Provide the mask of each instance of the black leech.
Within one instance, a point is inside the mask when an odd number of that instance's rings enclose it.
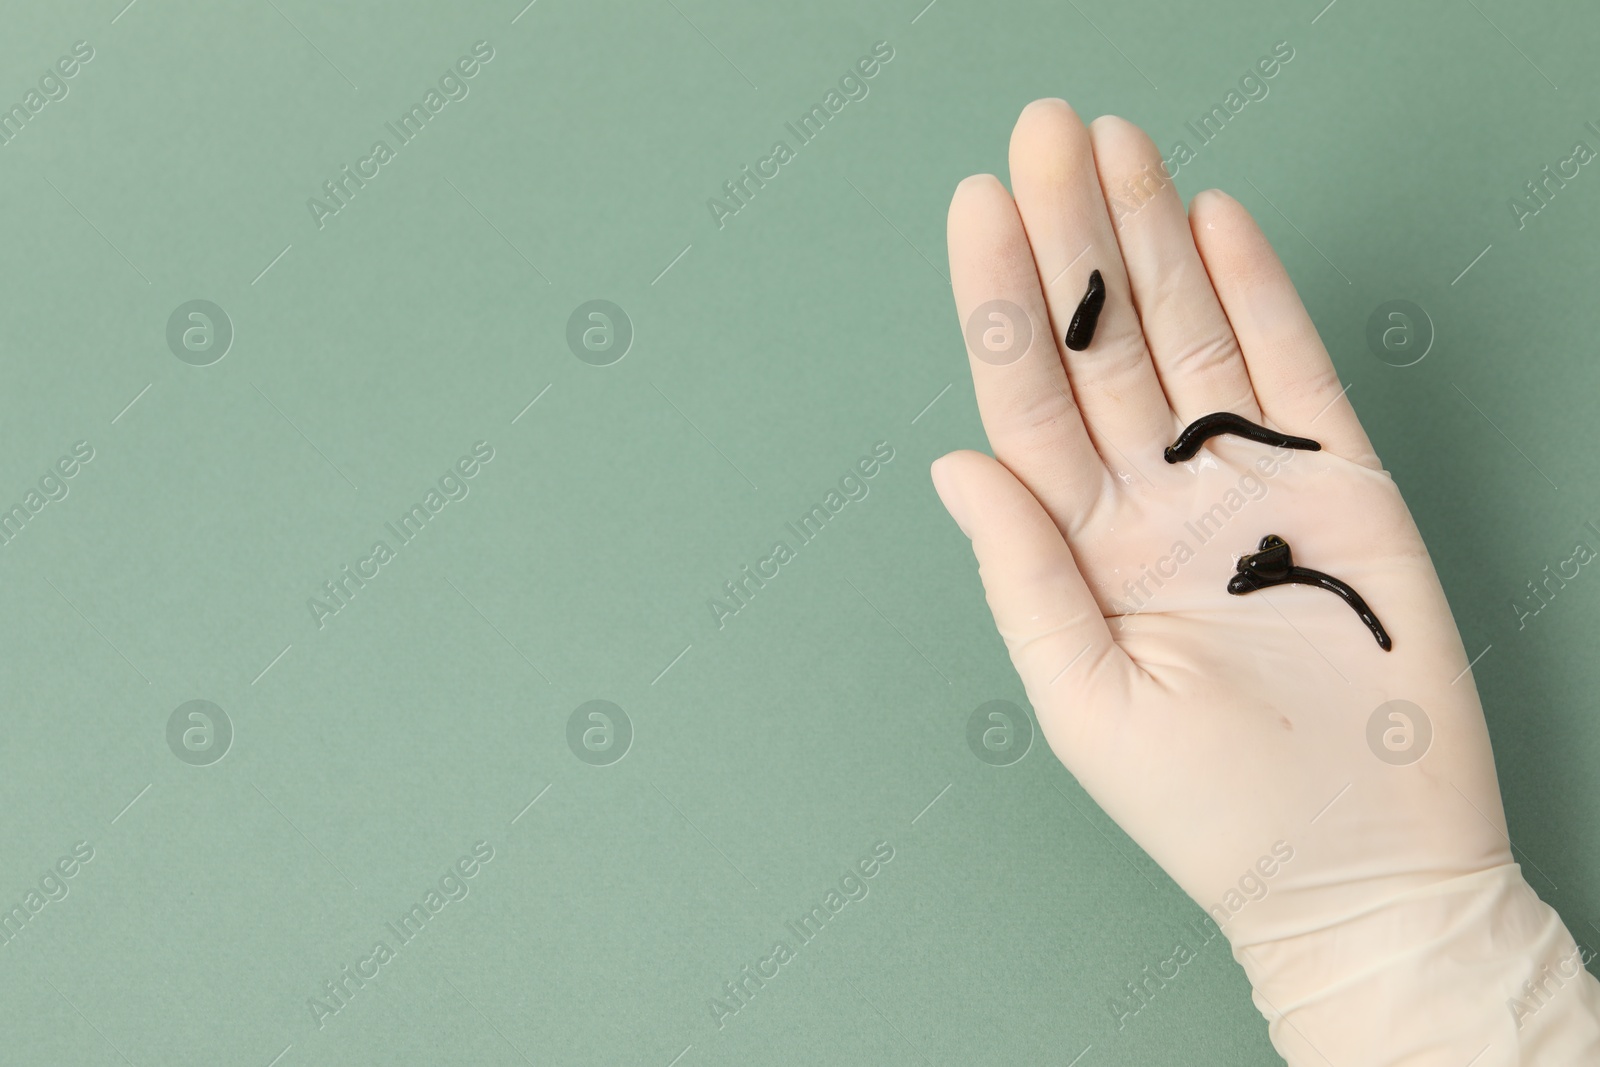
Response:
[[[1089,278],[1087,291],[1074,314],[1064,339],[1067,348],[1074,351],[1083,351],[1091,343],[1096,328],[1098,317],[1105,301],[1106,291],[1102,276],[1098,270],[1094,270]]]
[[[1232,412],[1217,412],[1198,418],[1181,432],[1176,442],[1165,450],[1164,457],[1168,463],[1175,463],[1193,458],[1207,439],[1220,434],[1230,434],[1243,437],[1260,443],[1286,448],[1319,452],[1321,445],[1312,439],[1286,435],[1258,425]]]
[[[1392,650],[1392,641],[1381,623],[1361,596],[1347,584],[1322,572],[1294,565],[1290,547],[1284,539],[1276,535],[1268,535],[1260,541],[1258,553],[1242,556],[1237,563],[1237,573],[1228,581],[1227,592],[1234,595],[1242,595],[1267,587],[1285,584],[1312,585],[1334,593],[1346,602],[1358,615],[1384,651]]]

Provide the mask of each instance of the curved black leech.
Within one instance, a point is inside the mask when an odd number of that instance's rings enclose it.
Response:
[[[1265,428],[1231,412],[1218,412],[1203,416],[1192,423],[1181,432],[1176,442],[1165,450],[1164,457],[1169,464],[1191,459],[1208,438],[1221,434],[1231,434],[1273,446],[1318,452],[1322,447],[1315,440],[1287,435]]]
[[[1090,275],[1086,292],[1074,314],[1063,340],[1068,349],[1078,351],[1086,349],[1091,342],[1096,328],[1098,317],[1105,301],[1106,291],[1101,273],[1096,269]]]
[[[1392,640],[1363,598],[1348,585],[1322,572],[1294,565],[1289,544],[1277,535],[1268,535],[1259,542],[1259,552],[1241,557],[1237,564],[1237,572],[1228,582],[1227,593],[1241,595],[1271,586],[1286,584],[1312,585],[1335,593],[1353,609],[1370,630],[1381,648],[1386,651],[1392,650]]]

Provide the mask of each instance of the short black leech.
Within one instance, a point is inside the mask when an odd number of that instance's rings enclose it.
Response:
[[[1265,428],[1231,412],[1217,412],[1198,418],[1181,432],[1176,442],[1165,450],[1164,457],[1169,464],[1187,460],[1196,455],[1205,441],[1211,437],[1222,434],[1237,435],[1260,443],[1286,448],[1320,452],[1321,446],[1315,440],[1287,435]]]
[[[1097,324],[1097,320],[1106,298],[1106,291],[1102,275],[1098,270],[1094,270],[1089,277],[1087,290],[1074,314],[1064,338],[1064,342],[1067,348],[1074,351],[1083,351],[1091,343]]]
[[[1290,547],[1284,539],[1276,535],[1268,535],[1260,541],[1258,553],[1242,556],[1237,563],[1237,572],[1228,582],[1227,593],[1241,595],[1271,586],[1286,584],[1312,585],[1335,593],[1353,609],[1370,630],[1383,651],[1392,650],[1392,640],[1362,597],[1346,584],[1322,572],[1294,565]]]

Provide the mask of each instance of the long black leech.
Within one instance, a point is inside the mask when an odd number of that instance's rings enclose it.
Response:
[[[1101,273],[1096,269],[1090,275],[1086,292],[1074,314],[1063,340],[1068,349],[1078,351],[1086,349],[1091,342],[1097,325],[1098,317],[1105,303],[1106,291]]]
[[[1315,440],[1283,434],[1258,425],[1232,412],[1218,412],[1203,416],[1192,423],[1181,432],[1176,442],[1164,451],[1164,457],[1168,463],[1175,463],[1193,458],[1207,439],[1222,434],[1236,435],[1261,443],[1279,447],[1318,452],[1322,447]]]
[[[1290,547],[1284,539],[1276,535],[1266,535],[1259,543],[1259,552],[1241,557],[1237,564],[1237,572],[1228,582],[1227,593],[1241,595],[1271,586],[1286,584],[1312,585],[1335,593],[1353,609],[1372,633],[1380,647],[1385,651],[1392,650],[1392,641],[1381,623],[1361,596],[1347,584],[1319,571],[1294,565]]]

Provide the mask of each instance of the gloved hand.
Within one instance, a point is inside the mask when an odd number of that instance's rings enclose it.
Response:
[[[1126,121],[1103,117],[1087,129],[1064,101],[1044,100],[1024,110],[1010,142],[1011,195],[992,175],[969,178],[956,189],[948,221],[952,281],[984,427],[996,456],[955,452],[933,464],[935,489],[974,547],[988,601],[1051,748],[1095,799],[1221,926],[1250,979],[1276,1048],[1295,1065],[1600,1064],[1600,986],[1582,967],[1567,928],[1524,882],[1510,849],[1487,731],[1467,658],[1427,552],[1397,488],[1376,457],[1307,313],[1268,242],[1241,205],[1217,191],[1197,195],[1187,215],[1150,139]],[[1226,590],[1237,563],[1270,534],[1287,540],[1297,565],[1329,573],[1362,595],[1394,643],[1386,652],[1348,604],[1326,589],[1286,584],[1233,596]],[[1191,461],[1168,464],[1162,452],[1193,419],[1220,410],[1322,444],[1322,451],[1295,451],[1233,436],[1213,437]],[[1097,269],[1107,294],[1091,344],[1069,351],[1062,338]]]

